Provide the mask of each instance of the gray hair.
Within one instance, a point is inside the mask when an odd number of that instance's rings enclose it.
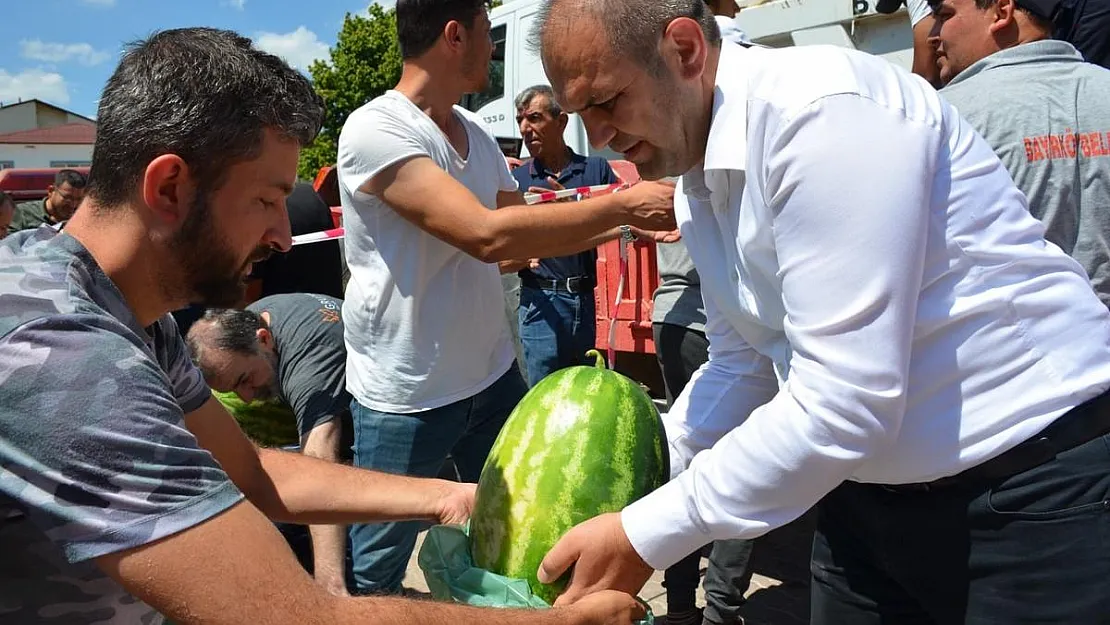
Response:
[[[562,112],[560,105],[556,102],[554,93],[551,87],[547,85],[535,85],[527,88],[517,95],[514,101],[515,110],[520,111],[529,106],[535,98],[541,96],[545,98],[547,103],[546,109],[549,114],[554,118],[558,117]]]
[[[557,16],[561,27],[569,28],[570,21],[587,13],[602,24],[611,50],[619,56],[631,59],[655,75],[662,70],[662,60],[659,54],[658,47],[666,28],[673,20],[685,17],[698,22],[709,45],[719,47],[721,40],[720,31],[713,14],[704,0],[658,0],[651,2],[640,2],[632,0],[545,0],[536,15],[529,45],[533,52],[541,53],[546,39],[552,32],[553,16]],[[563,6],[573,2],[572,7]]]

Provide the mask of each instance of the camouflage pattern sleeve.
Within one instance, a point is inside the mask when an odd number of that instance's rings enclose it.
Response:
[[[156,331],[160,333],[168,348],[157,352],[166,354],[166,361],[161,364],[170,379],[176,399],[185,415],[198,409],[212,397],[211,391],[200,372],[189,356],[184,340],[172,315],[167,314],[158,322]]]
[[[17,328],[0,339],[0,494],[16,500],[45,535],[64,550],[67,560],[76,562],[140,546],[199,524],[242,500],[242,496],[209,452],[201,448],[185,426],[179,396],[191,397],[197,386],[171,378],[161,360],[171,351],[145,342],[116,320],[98,315],[60,314],[38,318]],[[159,342],[157,330],[150,342]]]

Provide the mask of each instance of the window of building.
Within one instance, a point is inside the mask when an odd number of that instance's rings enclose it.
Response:
[[[0,160],[0,170],[7,169],[11,169],[15,167],[14,161],[6,160]]]
[[[476,112],[486,105],[503,97],[505,88],[505,77],[506,65],[505,61],[507,30],[507,25],[502,24],[490,30],[494,45],[494,49],[489,69],[489,82],[487,88],[482,93],[473,93],[464,95],[461,102],[461,106],[469,111]]]
[[[91,166],[91,161],[50,161],[50,168],[63,168],[86,167]]]

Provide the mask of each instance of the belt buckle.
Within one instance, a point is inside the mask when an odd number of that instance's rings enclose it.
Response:
[[[566,283],[566,289],[568,293],[574,293],[576,292],[572,285],[572,282],[578,279],[573,277],[569,277],[565,279]]]

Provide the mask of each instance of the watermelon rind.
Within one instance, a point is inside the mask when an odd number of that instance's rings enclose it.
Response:
[[[539,582],[536,576],[541,560],[560,537],[577,524],[599,515],[618,511],[662,485],[669,477],[668,448],[660,416],[652,400],[635,381],[605,367],[599,353],[590,350],[599,363],[595,366],[575,366],[554,372],[533,387],[512,412],[491,449],[477,486],[475,508],[470,521],[471,548],[474,565],[500,575],[527,580],[533,592],[550,605],[566,587],[569,573],[549,585]]]

